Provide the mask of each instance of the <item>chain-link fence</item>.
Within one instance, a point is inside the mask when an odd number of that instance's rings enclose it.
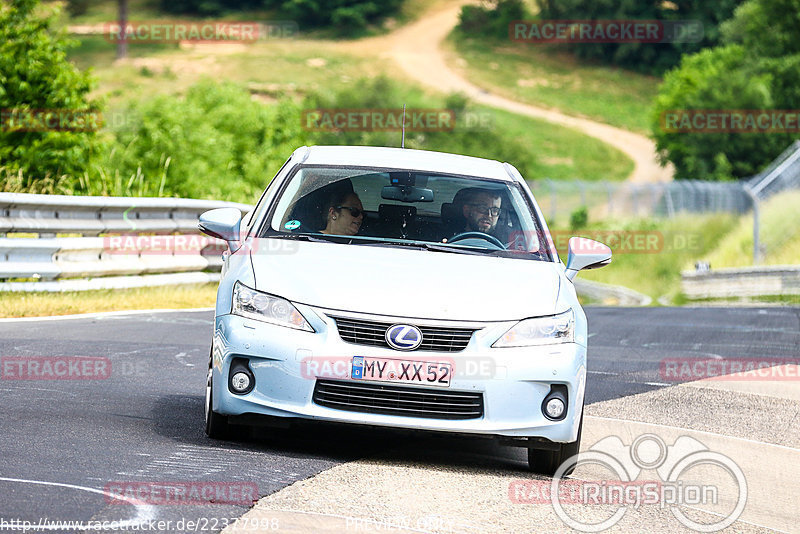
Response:
[[[672,217],[681,212],[703,213],[714,212],[728,212],[745,213],[753,204],[740,183],[727,183],[700,181],[679,181],[664,183],[642,184],[579,181],[575,180],[546,180],[531,181],[531,187],[548,220],[562,219],[581,207],[586,207],[595,219],[602,218],[631,216],[652,217]]]
[[[681,213],[702,213],[725,212],[742,214],[752,210],[754,217],[753,239],[754,243],[753,260],[758,265],[762,252],[759,241],[760,202],[780,192],[800,189],[800,139],[791,145],[758,175],[740,182],[714,182],[695,180],[685,180],[663,183],[642,184],[543,179],[529,182],[542,210],[552,226],[563,222],[575,211],[584,207],[588,210],[591,219],[634,216],[641,217],[672,217]]]
[[[738,182],[715,182],[696,180],[681,180],[672,182],[647,184],[619,183],[601,181],[595,182],[576,180],[534,180],[529,183],[544,213],[550,221],[560,220],[582,207],[586,207],[595,219],[600,218],[633,216],[648,217],[672,217],[681,213],[703,213],[720,212],[745,213],[753,209],[754,203],[786,190],[800,188],[800,141],[796,141],[763,171],[749,180]]]

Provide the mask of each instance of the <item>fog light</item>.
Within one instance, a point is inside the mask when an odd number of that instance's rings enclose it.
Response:
[[[566,417],[568,393],[566,385],[562,384],[553,384],[549,393],[544,399],[541,406],[541,410],[546,418],[553,421],[558,421],[562,420]]]
[[[246,392],[250,385],[250,377],[246,373],[242,372],[237,372],[232,376],[231,381],[232,388],[238,393]]]
[[[563,414],[565,409],[565,405],[562,399],[558,398],[551,398],[546,404],[545,410],[548,417],[552,419],[559,419]]]

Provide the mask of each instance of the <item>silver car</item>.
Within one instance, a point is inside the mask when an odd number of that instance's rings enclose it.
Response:
[[[232,426],[252,424],[265,416],[489,436],[527,449],[530,469],[550,475],[578,451],[582,426],[587,354],[587,322],[571,281],[579,270],[607,265],[611,249],[597,242],[571,238],[566,266],[557,256],[539,207],[521,174],[508,163],[450,154],[397,148],[317,146],[297,149],[266,188],[254,210],[241,220],[238,210],[224,207],[201,215],[199,227],[205,233],[228,241],[216,304],[215,326],[206,387],[206,433],[213,438],[230,436]]]

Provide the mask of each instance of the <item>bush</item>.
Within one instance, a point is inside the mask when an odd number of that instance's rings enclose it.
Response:
[[[722,26],[725,45],[684,57],[679,68],[668,73],[657,97],[653,120],[653,132],[662,160],[675,164],[677,178],[717,180],[748,177],[757,173],[788,146],[795,137],[789,133],[667,133],[660,127],[661,114],[670,110],[790,110],[800,108],[800,34],[795,30],[800,23],[800,0],[750,0],[737,9],[733,19]]]
[[[488,0],[482,5],[466,5],[462,7],[459,17],[458,29],[466,36],[478,36],[502,39],[509,37],[509,24],[516,20],[524,20],[528,14],[522,0]]]
[[[82,174],[100,151],[100,143],[94,131],[62,130],[51,127],[47,130],[41,125],[14,128],[7,119],[13,112],[32,112],[40,115],[44,110],[74,113],[90,112],[98,106],[88,98],[91,87],[89,74],[80,71],[66,59],[66,52],[73,42],[65,39],[63,34],[52,31],[54,16],[43,18],[36,14],[40,10],[38,0],[17,0],[10,3],[0,3],[0,108],[4,114],[0,122],[0,166],[10,175],[24,176],[23,187],[32,187],[35,181],[57,176]]]
[[[290,18],[298,22],[301,28],[308,27],[331,27],[337,34],[346,35],[362,31],[370,24],[376,23],[398,11],[404,0],[284,0],[280,6],[282,11]]]
[[[737,5],[741,4],[743,0],[720,0],[713,2],[702,0],[682,0],[671,2],[638,2],[634,1],[620,2],[609,0],[541,0],[540,19],[579,20],[610,20],[615,19],[632,20],[661,20],[665,21],[696,20],[702,23],[705,37],[698,43],[580,43],[570,48],[577,57],[618,65],[628,69],[651,74],[660,74],[679,64],[682,55],[696,52],[704,48],[717,45],[720,41],[720,24],[731,17]]]
[[[455,153],[513,162],[524,176],[533,176],[532,163],[534,156],[524,149],[518,140],[512,138],[493,126],[477,129],[467,125],[466,118],[477,113],[462,94],[453,94],[442,100],[431,100],[419,91],[408,89],[385,77],[378,77],[374,79],[361,79],[351,87],[332,94],[314,94],[306,98],[304,105],[307,109],[332,109],[402,109],[404,103],[409,108],[439,108],[452,110],[456,119],[455,129],[444,131],[406,131],[404,147]],[[315,132],[313,139],[314,143],[399,147],[401,143],[401,131],[348,131],[330,132]]]
[[[288,100],[273,106],[266,106],[251,99],[248,91],[233,85],[206,81],[191,87],[185,98],[163,96],[130,106],[125,126],[115,132],[116,143],[104,166],[125,179],[144,183],[149,194],[249,201],[265,187],[271,177],[293,150],[307,142],[307,135],[300,127],[299,107]]]
[[[165,12],[170,13],[196,15],[204,16],[215,15],[237,11],[259,8],[270,2],[265,2],[265,0],[160,0],[160,9]]]
[[[90,4],[90,0],[68,0],[66,8],[69,14],[74,17],[82,15],[86,13]]]
[[[588,225],[588,210],[586,206],[582,206],[571,213],[569,225],[571,230],[576,230],[584,228]]]

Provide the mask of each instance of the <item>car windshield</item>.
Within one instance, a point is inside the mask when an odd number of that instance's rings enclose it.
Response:
[[[260,237],[276,237],[318,239],[361,245],[408,246],[437,251],[492,255],[529,259],[553,261],[548,248],[543,244],[541,227],[519,184],[485,178],[403,170],[314,166],[300,166],[283,189],[276,201],[266,224],[262,225]]]

